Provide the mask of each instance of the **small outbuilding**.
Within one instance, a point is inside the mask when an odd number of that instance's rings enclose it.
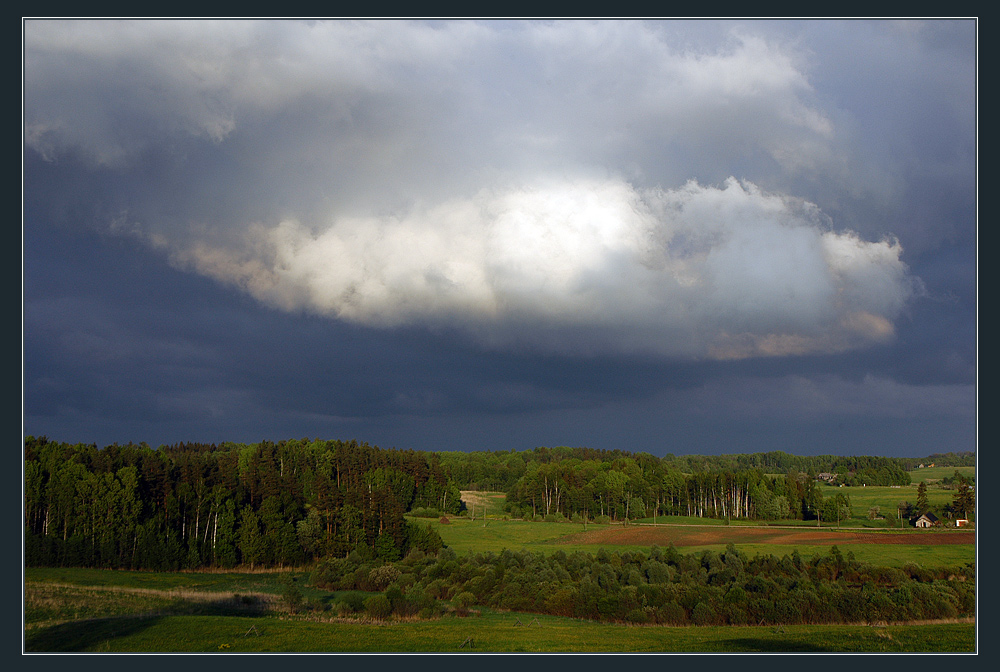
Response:
[[[915,527],[922,528],[929,528],[938,524],[940,520],[932,513],[925,513],[915,520],[914,523]]]

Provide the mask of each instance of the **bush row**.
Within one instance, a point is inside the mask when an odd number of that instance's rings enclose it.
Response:
[[[778,558],[772,555],[749,558],[731,545],[724,553],[681,554],[673,547],[640,552],[554,553],[550,555],[526,552],[476,553],[461,557],[446,547],[433,556],[416,550],[399,563],[381,563],[357,549],[345,558],[329,558],[318,565],[312,576],[313,585],[331,590],[380,592],[388,600],[389,610],[381,600],[363,606],[367,613],[429,616],[443,613],[446,600],[460,611],[479,606],[609,621],[682,625],[837,623],[953,618],[975,612],[975,566],[933,571],[911,563],[900,569],[863,564],[833,547],[828,555],[805,561],[795,553]],[[361,602],[353,597],[349,611],[360,612]]]

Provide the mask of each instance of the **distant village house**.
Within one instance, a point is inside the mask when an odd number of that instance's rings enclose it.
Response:
[[[915,527],[922,528],[929,528],[939,523],[939,519],[932,513],[925,513],[915,520],[914,523]]]

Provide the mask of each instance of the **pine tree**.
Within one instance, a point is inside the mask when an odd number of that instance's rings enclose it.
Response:
[[[958,490],[953,501],[953,505],[956,512],[964,518],[968,518],[970,512],[974,512],[975,508],[975,495],[965,478],[956,473],[959,479]]]
[[[929,508],[927,494],[927,487],[925,482],[921,481],[918,486],[917,493],[917,501],[916,506],[920,514],[926,514]]]

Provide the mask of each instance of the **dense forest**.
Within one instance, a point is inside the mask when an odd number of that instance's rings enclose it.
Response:
[[[180,444],[153,449],[145,444],[112,445],[101,449],[92,444],[68,444],[27,436],[24,457],[25,558],[28,565],[60,565],[155,569],[295,565],[363,550],[384,561],[397,561],[414,549],[433,554],[443,543],[430,527],[411,522],[404,515],[435,516],[461,512],[460,488],[506,491],[506,514],[516,518],[603,521],[674,515],[762,519],[838,519],[850,516],[850,498],[844,488],[824,499],[816,477],[820,472],[846,485],[909,485],[908,465],[934,461],[941,466],[963,466],[974,454],[940,455],[922,460],[877,457],[795,456],[780,452],[716,456],[665,456],[581,448],[538,448],[527,451],[454,453],[387,450],[354,441],[295,440],[249,444]]]
[[[152,449],[144,445],[111,446],[101,449],[85,444],[71,445],[28,437],[25,442],[25,554],[28,565],[61,565],[156,569],[250,566],[279,566],[306,562],[328,555],[344,555],[357,546],[367,547],[384,560],[396,560],[414,548],[434,553],[442,544],[434,531],[407,521],[402,514],[419,506],[457,513],[461,505],[459,490],[449,481],[435,454],[380,449],[354,441],[291,441],[220,445],[183,444]]]

